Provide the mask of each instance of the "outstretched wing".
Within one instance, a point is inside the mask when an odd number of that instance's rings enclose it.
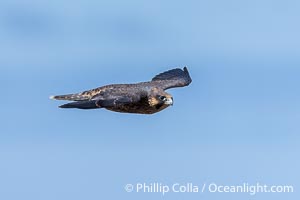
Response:
[[[96,105],[99,107],[106,108],[117,107],[129,104],[135,103],[139,100],[137,98],[127,97],[121,96],[123,97],[117,97],[106,99],[102,99],[96,100]]]
[[[179,68],[170,70],[162,73],[156,76],[152,79],[152,82],[164,90],[171,88],[188,86],[192,81],[192,80],[189,74],[187,67],[184,67],[183,70]]]
[[[86,109],[105,108],[109,108],[118,107],[126,105],[133,103],[135,103],[137,100],[133,98],[127,97],[113,97],[109,99],[96,99],[84,101],[76,101],[58,106],[61,108],[71,108]]]
[[[54,96],[50,96],[50,99],[61,100],[78,101],[88,101],[95,97],[95,96],[100,95],[106,93],[110,90],[111,90],[112,86],[113,85],[108,85],[110,86],[106,86],[97,88],[90,90],[89,90],[82,92],[73,94],[59,95]]]
[[[66,95],[56,96],[55,100],[56,99],[63,100],[72,100],[73,102],[65,104],[60,106],[62,108],[75,108],[84,109],[105,108],[109,108],[118,107],[130,104],[137,103],[141,98],[143,94],[130,85],[109,85],[111,86],[106,86],[101,89],[97,92],[94,90],[92,90],[81,93],[70,95]],[[89,93],[89,95],[86,94]]]

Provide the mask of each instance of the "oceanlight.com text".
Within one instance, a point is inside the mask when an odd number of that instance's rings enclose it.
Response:
[[[270,185],[258,183],[254,184],[245,183],[236,185],[228,185],[213,183],[205,183],[201,184],[189,183],[181,183],[167,184],[155,182],[156,183],[146,183],[126,184],[124,188],[126,192],[130,193],[134,192],[137,193],[158,193],[164,195],[171,193],[245,193],[251,195],[251,196],[256,195],[259,193],[293,193],[295,188],[291,185]]]

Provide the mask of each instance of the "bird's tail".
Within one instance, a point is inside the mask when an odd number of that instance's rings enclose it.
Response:
[[[86,109],[93,109],[100,108],[96,105],[96,101],[94,100],[90,101],[86,101],[74,102],[69,103],[59,106],[61,108],[71,108]]]
[[[75,94],[59,95],[54,96],[50,96],[50,99],[58,100],[62,100],[77,101],[82,101],[89,100],[89,97],[88,96],[81,93],[77,93]]]

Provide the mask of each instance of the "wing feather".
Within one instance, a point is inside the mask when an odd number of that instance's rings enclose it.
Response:
[[[104,94],[113,89],[112,85],[107,85],[109,86],[99,87],[94,89],[88,90],[78,93],[73,94],[61,95],[51,96],[50,99],[61,100],[78,101],[85,101],[93,99],[96,96]]]
[[[165,90],[171,88],[188,86],[192,81],[192,80],[189,74],[187,67],[184,67],[183,70],[179,68],[170,70],[160,74],[154,77],[152,80],[153,83],[159,85],[159,87],[160,87]]]
[[[109,108],[110,107],[117,107],[128,104],[134,103],[138,101],[138,99],[137,98],[127,97],[121,96],[123,97],[117,97],[106,99],[100,99],[96,101],[96,105],[99,107]]]

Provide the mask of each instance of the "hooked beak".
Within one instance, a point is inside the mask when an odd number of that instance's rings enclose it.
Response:
[[[172,107],[173,103],[173,98],[168,98],[164,103],[168,105],[171,105]]]

